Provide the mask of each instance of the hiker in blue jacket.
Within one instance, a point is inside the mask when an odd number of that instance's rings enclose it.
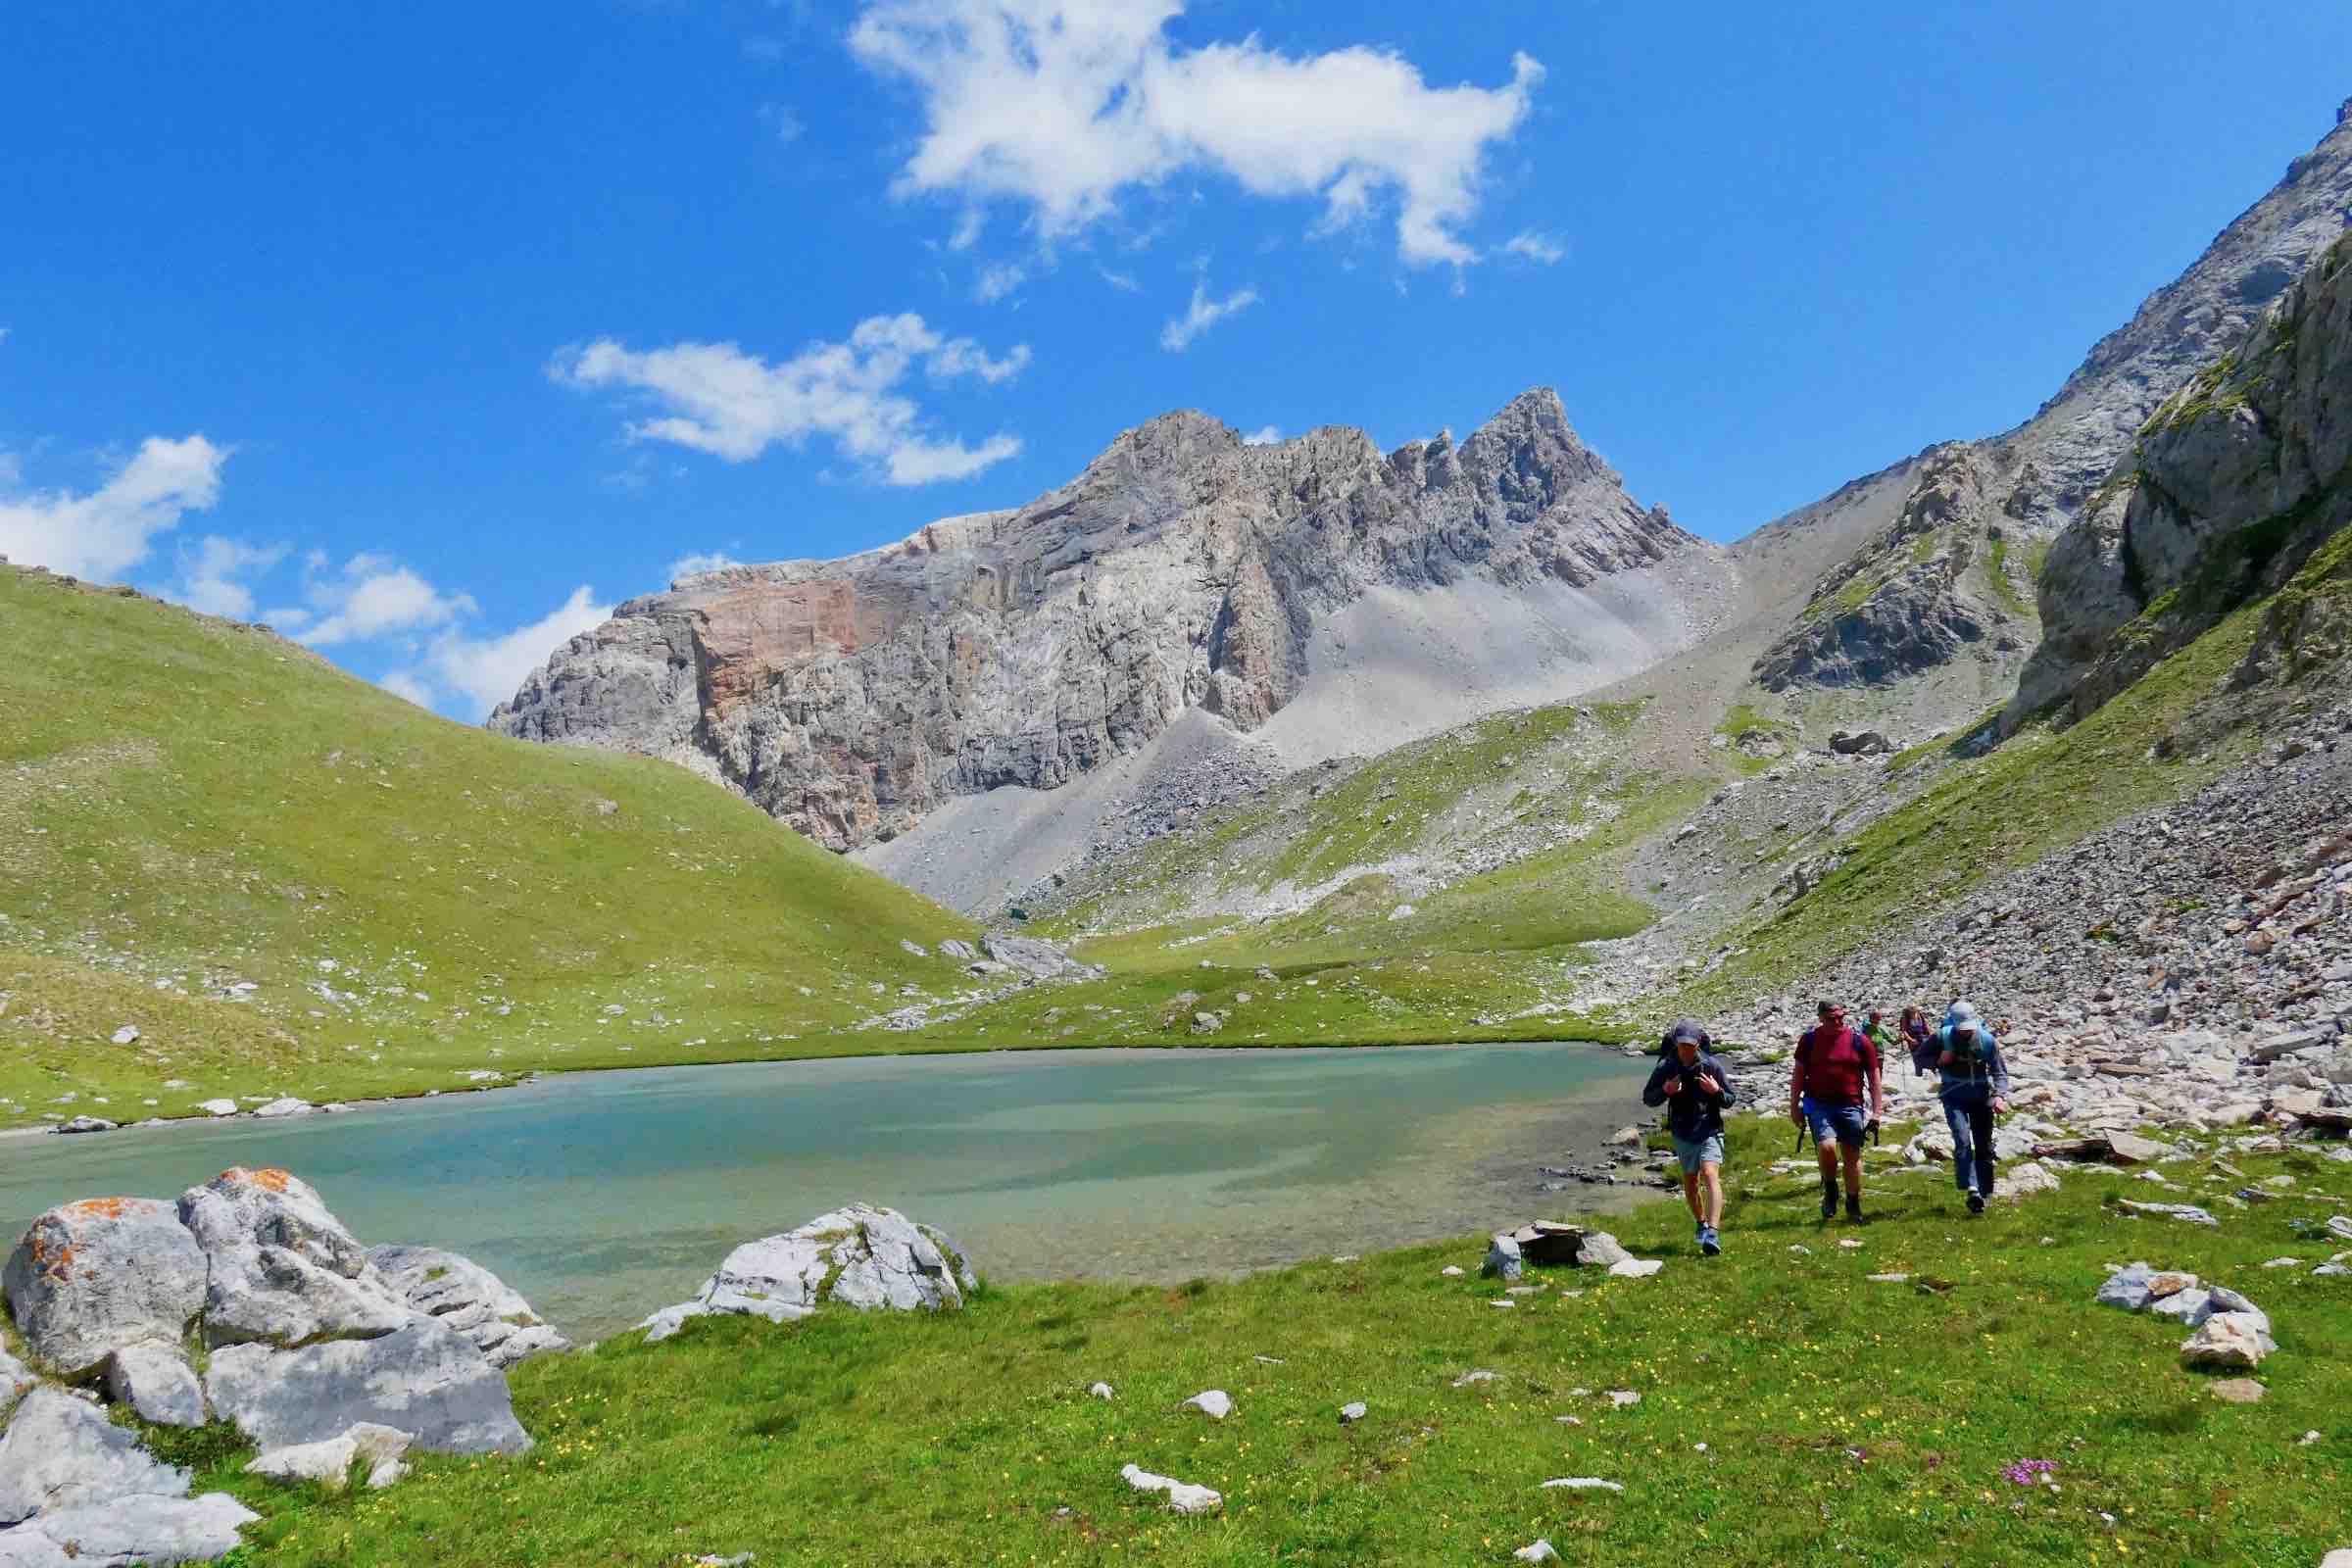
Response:
[[[1731,1077],[1721,1060],[1707,1050],[1708,1035],[1695,1020],[1680,1019],[1669,1029],[1663,1050],[1642,1096],[1646,1106],[1667,1106],[1670,1137],[1682,1168],[1685,1196],[1697,1224],[1696,1242],[1702,1253],[1711,1256],[1721,1252],[1719,1229],[1724,1204],[1721,1170],[1725,1154],[1723,1110],[1737,1102]]]
[[[1993,1117],[2006,1112],[2010,1078],[1994,1033],[1969,1002],[1955,1000],[1936,1033],[1941,1100],[1953,1139],[1956,1183],[1972,1213],[1982,1214],[1994,1186]]]

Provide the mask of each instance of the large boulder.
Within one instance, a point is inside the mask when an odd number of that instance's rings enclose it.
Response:
[[[656,1313],[638,1326],[647,1330],[649,1343],[668,1337],[689,1318],[710,1314],[756,1315],[779,1322],[805,1317],[828,1299],[862,1310],[883,1307],[903,1310],[958,1308],[977,1280],[964,1254],[947,1235],[890,1208],[854,1203],[782,1234],[748,1243],[735,1249],[692,1299]]]
[[[1086,973],[1086,966],[1053,944],[1037,939],[990,933],[980,944],[988,957],[1039,980],[1054,979],[1065,975],[1078,976]]]
[[[368,1339],[395,1333],[415,1315],[409,1304],[369,1263],[367,1251],[327,1209],[315,1190],[283,1170],[233,1168],[180,1196],[177,1213],[209,1264],[203,1328],[206,1344],[217,1348],[256,1342],[290,1348],[331,1339]]]
[[[364,1421],[412,1434],[417,1447],[432,1451],[520,1453],[531,1447],[531,1439],[515,1420],[505,1377],[467,1339],[434,1319],[416,1314],[393,1333],[367,1340],[332,1340],[288,1350],[258,1343],[234,1344],[213,1352],[204,1385],[216,1414],[231,1420],[260,1447],[267,1449],[334,1439]]]
[[[33,1221],[0,1272],[0,1286],[32,1359],[61,1377],[79,1378],[95,1373],[110,1351],[128,1344],[179,1342],[204,1303],[207,1261],[168,1201],[132,1198],[103,1198],[61,1205]]]
[[[36,1379],[29,1369],[12,1355],[4,1344],[0,1344],[0,1420],[4,1420],[19,1398],[35,1385]]]
[[[2223,1312],[2210,1315],[2180,1348],[2183,1366],[2246,1369],[2255,1368],[2276,1346],[2249,1314]]]
[[[98,1406],[62,1390],[44,1386],[24,1396],[0,1441],[0,1526],[11,1526],[60,1508],[141,1495],[185,1497],[189,1485],[188,1472],[161,1463],[143,1449],[132,1433],[112,1423]]]
[[[534,1312],[527,1300],[488,1270],[459,1254],[431,1248],[382,1245],[369,1250],[368,1258],[385,1281],[415,1310],[433,1317],[469,1340],[495,1366],[503,1369],[534,1354],[570,1348],[570,1342]]]

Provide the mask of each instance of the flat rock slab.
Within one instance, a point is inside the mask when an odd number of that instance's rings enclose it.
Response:
[[[2249,1378],[2230,1378],[2217,1380],[2208,1386],[2208,1392],[2211,1396],[2232,1403],[2249,1404],[2259,1402],[2268,1392],[2264,1384]]]
[[[177,1343],[203,1305],[209,1265],[196,1240],[181,1226],[173,1204],[153,1199],[105,1198],[65,1204],[35,1218],[0,1272],[0,1286],[32,1360],[61,1376],[75,1379],[94,1373],[111,1350],[145,1342]]]
[[[70,1504],[11,1530],[0,1531],[0,1568],[151,1568],[209,1561],[238,1548],[240,1527],[260,1517],[226,1494],[215,1493],[192,1498],[138,1494],[98,1504]]]
[[[1610,1265],[1608,1272],[1610,1276],[1621,1278],[1645,1278],[1657,1274],[1663,1267],[1663,1260],[1629,1257]]]
[[[345,1490],[354,1464],[367,1464],[366,1485],[372,1490],[387,1487],[407,1473],[404,1457],[412,1442],[411,1434],[375,1423],[355,1423],[339,1437],[315,1443],[287,1446],[263,1452],[245,1466],[247,1472],[288,1482],[314,1482],[335,1493]]]
[[[387,1283],[415,1310],[434,1317],[472,1342],[496,1367],[504,1369],[531,1355],[570,1349],[570,1342],[534,1312],[529,1302],[493,1273],[462,1255],[432,1247],[382,1246],[369,1250],[368,1258]]]
[[[1541,1490],[1588,1490],[1621,1493],[1625,1490],[1621,1484],[1595,1477],[1571,1477],[1546,1480],[1541,1484]]]
[[[234,1345],[213,1353],[205,1387],[217,1414],[231,1420],[262,1449],[320,1442],[343,1435],[356,1422],[369,1422],[412,1434],[416,1446],[427,1451],[521,1453],[532,1441],[515,1420],[504,1375],[462,1336],[433,1320],[418,1318],[392,1334],[367,1341],[333,1341],[287,1351],[261,1345]]]
[[[1198,1410],[1213,1419],[1221,1421],[1229,1415],[1233,1407],[1233,1402],[1228,1394],[1219,1390],[1210,1390],[1200,1393],[1183,1401],[1181,1407]]]
[[[112,1423],[99,1407],[55,1388],[40,1388],[24,1396],[0,1441],[0,1526],[15,1525],[42,1513],[85,1505],[102,1506],[134,1496],[185,1497],[189,1485],[188,1472],[161,1463],[140,1446],[132,1433]]]

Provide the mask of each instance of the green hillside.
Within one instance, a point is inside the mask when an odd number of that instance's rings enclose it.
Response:
[[[270,634],[129,595],[0,566],[0,1127],[86,1111],[116,1120],[183,1113],[208,1097],[288,1094],[314,1100],[469,1087],[468,1073],[713,1059],[850,1049],[874,1037],[810,1043],[894,1004],[909,984],[938,995],[963,979],[954,965],[901,949],[972,932],[967,921],[808,844],[738,799],[661,760],[514,742],[434,716]]]

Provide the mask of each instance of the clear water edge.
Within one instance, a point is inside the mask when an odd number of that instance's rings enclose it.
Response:
[[[128,1134],[0,1143],[0,1223],[9,1237],[50,1205],[98,1195],[171,1196],[231,1164],[284,1166],[311,1183],[362,1241],[426,1243],[467,1254],[508,1279],[545,1316],[579,1338],[609,1333],[691,1293],[731,1247],[858,1199],[892,1205],[951,1232],[991,1278],[1175,1281],[1458,1235],[1531,1217],[1624,1206],[1626,1189],[1543,1194],[1538,1166],[1590,1152],[1608,1129],[1635,1118],[1642,1064],[1592,1045],[1532,1045],[1191,1051],[1126,1049],[860,1057],[557,1075],[491,1095],[455,1096],[278,1121],[184,1122]]]

